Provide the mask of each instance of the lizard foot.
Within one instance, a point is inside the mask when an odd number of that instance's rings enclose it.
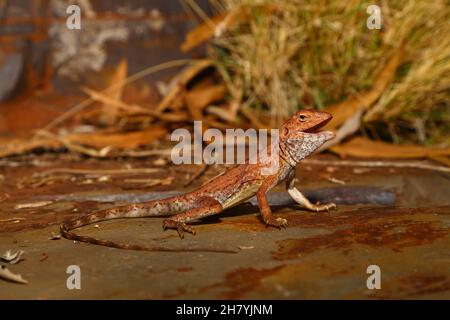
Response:
[[[326,211],[329,212],[331,208],[332,209],[336,209],[336,207],[337,207],[335,203],[331,203],[320,205],[320,203],[318,202],[310,208],[312,210],[318,212],[322,211]]]
[[[273,217],[264,221],[267,227],[268,226],[272,226],[278,228],[278,229],[285,228],[288,226],[288,223],[286,219],[282,218],[273,218]]]
[[[194,235],[196,234],[196,232],[194,228],[182,222],[178,222],[173,220],[167,219],[163,221],[163,230],[172,229],[178,230],[177,231],[180,238],[184,238],[184,233],[186,232],[190,233]]]

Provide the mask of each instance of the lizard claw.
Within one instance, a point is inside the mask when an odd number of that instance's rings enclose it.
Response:
[[[331,209],[335,209],[335,211],[337,207],[335,203],[330,203],[323,205],[327,211],[328,213],[330,210]]]
[[[337,207],[335,203],[330,203],[322,205],[320,205],[320,202],[317,202],[311,209],[317,212],[324,211],[330,212],[330,209],[336,209]]]
[[[282,218],[270,218],[265,221],[265,224],[268,226],[272,226],[278,228],[278,229],[285,228],[288,226],[288,222],[286,219]]]
[[[194,235],[196,234],[196,232],[194,228],[182,222],[178,222],[173,220],[167,219],[163,221],[163,228],[164,230],[171,229],[176,229],[180,238],[184,239],[184,233],[186,232],[190,233]]]

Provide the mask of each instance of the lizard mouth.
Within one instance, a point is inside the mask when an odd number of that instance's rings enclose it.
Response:
[[[304,131],[304,132],[311,133],[315,133],[319,132],[319,130],[327,124],[331,119],[331,117],[329,118],[324,120],[309,128],[305,130]]]
[[[304,132],[309,133],[314,133],[318,134],[322,136],[327,140],[329,140],[335,137],[335,134],[331,131],[319,130],[322,128],[331,120],[331,117],[323,121],[308,129],[304,130]]]

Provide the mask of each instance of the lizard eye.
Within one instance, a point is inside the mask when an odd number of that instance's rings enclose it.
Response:
[[[302,122],[306,121],[306,116],[302,114],[302,115],[299,116],[300,121]]]

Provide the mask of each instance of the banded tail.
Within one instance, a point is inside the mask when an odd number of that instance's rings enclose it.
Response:
[[[237,253],[237,250],[222,249],[211,247],[167,247],[155,245],[139,245],[127,243],[113,242],[113,241],[98,239],[88,236],[82,236],[71,232],[71,230],[95,223],[116,219],[129,218],[137,218],[163,216],[170,215],[182,210],[186,210],[195,204],[186,197],[175,196],[169,198],[111,208],[92,213],[82,217],[68,220],[64,222],[60,227],[60,232],[63,237],[67,239],[92,244],[122,249],[145,251],[185,252],[209,252],[232,253]]]

